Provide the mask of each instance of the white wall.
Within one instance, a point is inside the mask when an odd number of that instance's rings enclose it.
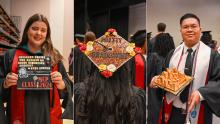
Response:
[[[21,33],[20,33],[22,37],[23,30],[28,18],[34,14],[37,13],[41,13],[47,17],[48,19],[49,15],[49,1],[47,0],[11,0],[11,15],[14,16],[21,16]]]
[[[63,55],[63,50],[64,40],[63,35],[64,37],[64,1],[62,0],[49,0],[50,6],[49,4],[50,8],[49,10],[50,14],[50,17],[49,17],[51,29],[51,36],[53,43],[54,47],[57,48]]]
[[[139,4],[134,5],[130,6],[129,7],[129,21],[128,36],[129,34],[128,38],[129,37],[135,33],[135,32],[139,30],[146,29],[146,3],[141,3]]]
[[[74,38],[73,33],[74,35],[73,30],[73,26],[74,22],[73,17],[74,13],[73,15],[74,8],[73,10],[73,0],[65,0],[64,7],[64,31],[63,44],[64,42],[63,49],[63,55],[67,57],[68,57],[71,51],[71,49],[73,46],[73,42]],[[66,61],[66,66],[68,65]],[[68,60],[68,58],[65,59]]]
[[[11,1],[12,0],[0,0],[0,3],[3,8],[6,12],[6,13],[10,15]]]
[[[153,36],[156,32],[157,31],[156,26],[158,22],[165,22],[167,25],[167,29],[166,31],[170,33],[174,38],[176,45],[177,45],[182,41],[181,36],[179,31],[180,29],[179,24],[179,20],[183,14],[187,13],[188,12],[195,13],[200,18],[202,30],[212,30],[211,35],[212,33],[213,40],[217,40],[219,44],[220,42],[220,0],[169,0],[148,0],[147,13],[148,16],[147,21],[147,30],[153,32]]]

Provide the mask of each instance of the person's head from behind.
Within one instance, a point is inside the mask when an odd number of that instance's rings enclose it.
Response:
[[[88,85],[89,89],[88,94],[88,110],[94,110],[98,112],[100,112],[100,108],[105,108],[105,111],[110,112],[117,110],[115,114],[119,116],[119,113],[124,111],[128,109],[131,97],[131,91],[129,90],[130,84],[130,80],[129,69],[127,64],[123,64],[119,69],[115,71],[111,77],[107,78],[100,74],[100,72],[98,68],[94,66],[93,66],[91,74],[88,79]],[[99,114],[93,114],[94,117],[98,115]],[[120,105],[120,106],[117,105],[121,104]]]
[[[94,41],[96,39],[96,35],[93,33],[95,32],[89,31],[85,33],[84,43],[87,43],[89,41]]]
[[[170,51],[171,50],[175,48],[174,41],[173,42],[173,37],[169,35],[171,34],[168,33],[162,33],[158,35],[157,34],[155,43],[154,48],[156,53],[164,58],[165,58]]]
[[[158,23],[157,26],[158,33],[159,31],[160,33],[165,32],[166,26],[166,24],[164,23]]]
[[[188,13],[184,15],[180,18],[180,30],[183,40],[183,42],[187,45],[185,46],[191,47],[198,43],[200,39],[201,29],[200,24],[200,20],[196,15],[191,13]]]
[[[146,42],[147,39],[145,38],[147,37],[146,30],[138,30],[131,38],[131,42],[134,42],[136,47],[138,47],[142,48],[144,54],[145,52],[146,54],[146,45],[147,47]]]

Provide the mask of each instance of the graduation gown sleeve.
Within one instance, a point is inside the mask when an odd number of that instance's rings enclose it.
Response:
[[[137,108],[136,112],[135,117],[135,123],[138,124],[145,124],[146,122],[146,93],[145,91],[135,87],[133,87],[134,93],[136,94],[136,98],[135,99],[137,100],[135,100],[137,103],[136,110]]]
[[[205,101],[203,102],[207,102],[208,105],[211,109],[213,113],[220,117],[220,85],[220,57],[219,53],[212,51],[211,53],[211,57],[210,62],[208,76],[208,84],[206,86],[199,88],[199,91],[203,97]]]
[[[5,113],[4,109],[5,110],[3,106],[3,103],[7,101],[9,94],[8,90],[7,90],[3,88],[3,84],[5,80],[5,78],[8,72],[9,74],[11,67],[11,62],[13,58],[15,51],[14,49],[11,49],[6,52],[2,61],[2,64],[0,68],[0,122],[4,124],[5,122],[6,124],[6,118]]]
[[[89,124],[88,117],[89,119],[88,115],[88,111],[86,109],[86,87],[85,83],[82,82],[74,84],[74,123],[79,124]]]
[[[85,78],[89,76],[91,69],[92,63],[84,53],[82,53],[78,47],[74,47],[74,83],[82,82]]]
[[[66,87],[64,91],[59,91],[61,98],[63,99],[62,106],[65,109],[62,115],[62,118],[65,119],[73,119],[73,104],[72,100],[73,94],[73,83],[70,79],[66,72],[65,68],[62,62],[61,62],[59,63],[58,64],[58,70],[62,75],[62,77]]]

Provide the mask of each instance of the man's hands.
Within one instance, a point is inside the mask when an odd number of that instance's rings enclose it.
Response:
[[[152,88],[158,88],[158,87],[155,82],[155,80],[160,76],[154,76],[151,81],[149,86]]]
[[[188,112],[191,112],[194,107],[200,102],[200,98],[199,91],[194,91],[191,95],[189,99],[188,104],[189,108],[188,106]]]

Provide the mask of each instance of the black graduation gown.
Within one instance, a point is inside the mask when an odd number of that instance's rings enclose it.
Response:
[[[74,54],[73,51],[74,53],[74,48],[71,48],[71,52],[68,59],[69,61],[69,75],[71,75],[72,77],[73,73],[73,63],[74,65],[73,57],[74,59],[73,54]]]
[[[220,54],[216,51],[212,50],[210,56],[210,60],[208,72],[208,78],[207,76],[208,83],[207,85],[198,89],[201,94],[204,98],[205,100],[202,101],[202,104],[204,104],[204,124],[212,124],[212,113],[213,113],[219,117],[220,117],[220,62]],[[165,66],[166,68],[169,67],[169,62],[171,58],[174,51],[173,49],[168,55],[165,61]]]
[[[26,124],[50,124],[50,109],[49,96],[49,91],[43,90],[38,91],[34,91],[28,90],[30,91],[25,91],[25,112]],[[66,90],[64,91],[59,91],[60,98],[62,99],[64,98],[65,103],[64,101],[63,107],[67,109],[63,112],[66,114],[61,117],[69,119],[70,117],[73,118],[73,115],[69,115],[73,113],[72,106],[73,108],[72,97],[72,93],[73,95],[72,88],[72,82],[69,78],[67,74],[64,66],[62,62],[58,62],[58,70],[62,75],[66,88]],[[4,57],[4,64],[0,71],[0,78],[1,82],[5,80],[6,75],[10,72],[11,72],[11,67],[13,59],[15,53],[15,49],[10,49],[12,50],[7,51]],[[3,96],[5,99],[7,103],[6,115],[7,117],[7,123],[10,123],[10,88],[8,89],[3,89]],[[24,49],[22,48],[17,48],[20,49]]]
[[[91,69],[92,63],[86,55],[82,52],[80,50],[78,46],[74,47],[74,69],[73,67],[74,71],[74,83],[76,83],[84,81],[85,78],[89,76],[87,75],[90,75],[91,71],[90,73]]]
[[[164,60],[164,58],[159,56],[157,53],[148,53],[147,62],[147,82],[148,90],[147,94],[148,98],[147,111],[148,111],[147,118],[147,124],[157,124],[159,116],[160,108],[160,107],[162,104],[162,93],[163,93],[161,89],[150,88],[149,85],[151,80],[154,76],[159,75],[162,71],[163,64]]]
[[[1,76],[0,79],[0,122],[3,124],[7,123],[5,121],[6,117],[4,112],[3,99],[2,93],[3,91],[2,92],[3,88],[3,81]],[[1,67],[0,66],[0,68],[1,68]]]

